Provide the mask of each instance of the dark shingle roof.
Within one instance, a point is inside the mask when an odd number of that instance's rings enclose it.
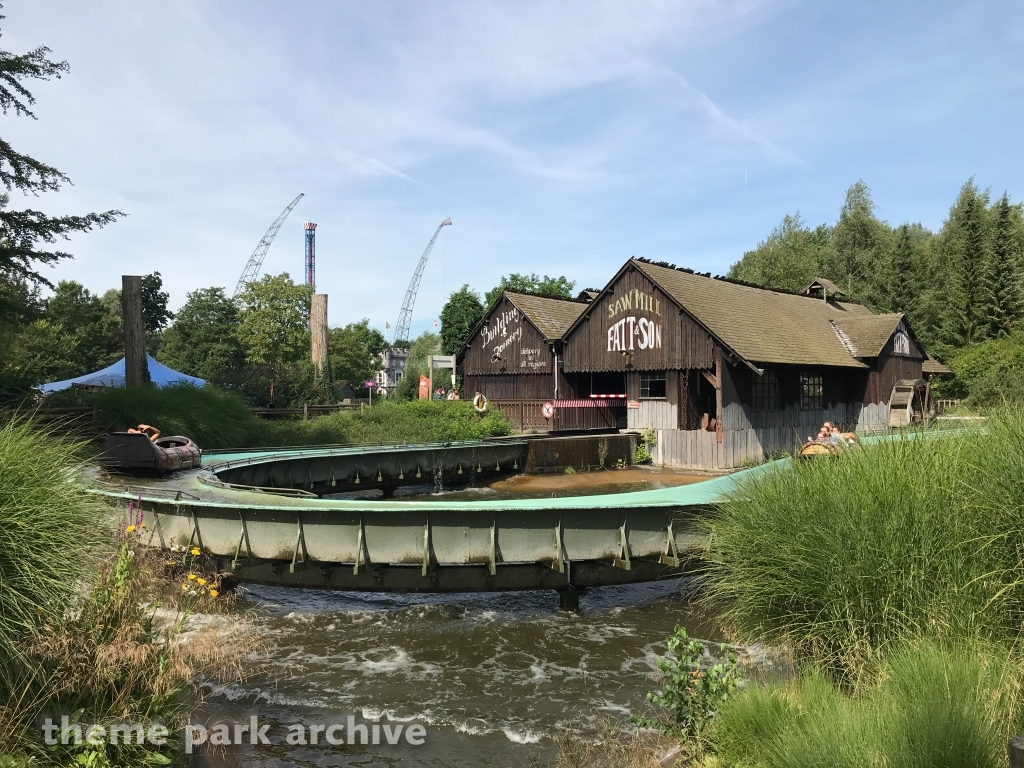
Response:
[[[510,292],[506,291],[507,298],[524,313],[545,337],[548,340],[560,339],[577,318],[586,310],[587,304],[575,301]]]
[[[656,283],[724,343],[749,362],[865,368],[865,364],[853,357],[837,334],[831,321],[858,316],[875,317],[869,310],[860,305],[842,302],[831,303],[824,300],[745,286],[633,260],[634,265]]]
[[[948,374],[952,373],[952,370],[934,358],[926,357],[922,363],[922,372],[928,374]]]
[[[881,352],[904,317],[902,313],[889,313],[885,314],[837,318],[832,321],[840,338],[853,356],[862,358],[877,357]]]

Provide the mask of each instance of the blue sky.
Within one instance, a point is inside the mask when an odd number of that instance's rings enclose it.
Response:
[[[368,317],[375,327],[394,322],[413,267],[439,221],[450,215],[427,268],[414,314],[413,333],[430,328],[448,294],[465,282],[483,293],[509,271],[564,274],[583,287],[600,287],[631,254],[720,274],[796,210],[812,225],[835,220],[847,186],[861,178],[872,188],[880,216],[896,224],[910,219],[937,229],[965,179],[1024,199],[1024,88],[1024,4],[1008,2],[462,2],[100,2],[8,0],[2,25],[4,48],[18,52],[43,43],[72,65],[64,79],[35,86],[39,121],[2,116],[4,139],[71,175],[75,186],[30,204],[53,213],[121,208],[129,218],[70,243],[76,258],[47,273],[53,279],[77,279],[97,292],[119,284],[121,274],[160,270],[176,307],[192,288],[233,285],[264,230],[295,194],[306,193],[269,252],[263,269],[301,279],[304,220],[317,221],[318,290],[328,293],[332,326]]]

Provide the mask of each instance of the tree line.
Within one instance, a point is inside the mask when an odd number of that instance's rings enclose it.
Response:
[[[940,230],[934,233],[919,223],[907,222],[894,226],[878,218],[869,188],[861,180],[849,188],[835,224],[808,227],[798,213],[786,216],[764,241],[733,264],[726,276],[768,288],[799,292],[816,277],[828,278],[844,291],[848,300],[859,302],[878,312],[902,312],[930,355],[948,362],[962,349],[989,340],[1008,336],[1020,327],[1024,308],[1020,271],[1024,264],[1024,218],[1021,203],[1012,203],[1006,192],[993,202],[990,190],[981,190],[972,178],[963,185]]]

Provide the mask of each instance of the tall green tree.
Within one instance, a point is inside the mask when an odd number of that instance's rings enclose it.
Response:
[[[295,284],[286,272],[276,276],[268,275],[247,285],[238,298],[239,308],[239,326],[235,334],[245,351],[247,362],[264,369],[272,379],[280,376],[286,366],[303,362],[310,356],[309,312],[312,289],[308,286]]]
[[[1005,193],[993,206],[992,239],[985,271],[984,287],[986,294],[987,334],[990,338],[1008,335],[1015,327],[1021,315],[1021,284],[1019,274],[1021,259],[1019,232],[1021,215],[1020,205],[1014,206],[1009,203],[1009,196]]]
[[[987,336],[989,320],[988,299],[984,290],[984,273],[989,260],[989,238],[987,217],[988,193],[980,191],[971,178],[962,188],[941,233],[943,253],[949,276],[947,307],[943,320],[944,342],[951,347],[961,347],[984,340]]]
[[[875,216],[875,206],[870,189],[861,179],[848,189],[837,223],[832,231],[832,251],[834,260],[827,268],[833,280],[846,291],[848,296],[869,303],[877,302],[880,293],[878,280],[886,270],[881,269],[888,252],[889,227]]]
[[[388,345],[384,335],[376,329],[369,326],[369,320],[365,318],[358,322],[350,323],[343,327],[331,328],[328,333],[329,363],[332,379],[336,383],[347,381],[358,393],[362,394],[360,389],[365,381],[374,379],[376,372],[379,368],[383,351]]]
[[[0,138],[0,182],[7,191],[0,196],[0,273],[21,277],[32,282],[51,284],[37,271],[40,265],[52,265],[71,256],[68,252],[47,248],[60,240],[69,240],[71,234],[105,226],[125,214],[116,210],[81,215],[49,216],[33,209],[9,210],[11,191],[32,195],[58,190],[71,181],[65,174],[41,161],[15,150],[7,141]],[[60,77],[70,70],[66,61],[54,61],[49,58],[50,49],[40,46],[22,55],[0,49],[0,108],[4,115],[11,114],[37,119],[31,108],[36,102],[25,83],[30,80],[45,81]]]
[[[915,265],[914,242],[911,235],[909,225],[903,224],[897,229],[892,255],[891,268],[887,273],[885,302],[889,311],[903,313],[909,316],[914,314],[916,289],[914,277]]]
[[[572,299],[576,282],[568,280],[565,276],[553,277],[546,275],[540,277],[534,273],[529,275],[513,273],[501,278],[500,283],[485,294],[485,306],[491,306],[504,290],[527,293],[555,298]]]
[[[472,330],[483,317],[485,310],[477,293],[470,290],[468,284],[464,284],[461,288],[451,294],[440,315],[441,325],[440,335],[442,355],[454,355],[462,348]]]
[[[823,225],[814,230],[807,228],[798,213],[792,216],[788,215],[754,250],[746,252],[741,260],[732,265],[728,273],[730,278],[773,289],[795,291],[802,289],[816,277],[823,276],[823,266],[829,259],[831,231],[827,226]]]
[[[187,294],[185,303],[178,312],[171,327],[164,332],[164,342],[158,356],[163,363],[179,371],[202,378],[212,383],[223,384],[236,382],[245,364],[245,353],[238,337],[239,321],[238,308],[221,287],[196,289]]]

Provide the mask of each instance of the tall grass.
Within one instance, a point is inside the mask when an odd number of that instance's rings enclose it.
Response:
[[[158,427],[164,435],[186,435],[203,448],[243,447],[251,444],[256,437],[259,426],[258,420],[248,409],[241,397],[234,393],[211,386],[199,388],[188,385],[176,385],[159,389],[147,386],[107,389],[88,396],[104,418],[104,427],[113,430],[121,430],[144,423]]]
[[[881,664],[879,680],[856,697],[846,695],[832,682],[814,671],[792,683],[778,683],[752,689],[743,696],[732,698],[719,710],[716,736],[720,765],[756,765],[765,768],[862,768],[867,765],[891,768],[963,768],[996,768],[1006,765],[1006,740],[1024,726],[1021,708],[1021,669],[998,650],[959,645],[950,647],[921,642],[901,645]]]
[[[63,614],[77,601],[82,583],[93,570],[108,529],[109,510],[101,500],[84,492],[75,479],[87,459],[80,444],[55,434],[49,434],[31,420],[10,419],[0,424],[0,702],[7,700],[22,681],[27,641],[42,623]]]
[[[470,439],[509,434],[512,428],[498,412],[477,415],[468,401],[415,401],[400,403],[385,402],[371,408],[339,412],[306,420],[296,419],[260,420],[251,413],[239,395],[210,386],[199,388],[186,385],[162,388],[138,387],[106,390],[91,396],[108,429],[122,429],[141,423],[151,424],[165,433],[190,436],[200,447],[209,449],[330,444],[361,444],[399,442],[438,442]]]
[[[954,435],[910,434],[829,459],[795,464],[792,470],[764,474],[736,493],[707,521],[712,537],[707,599],[715,605],[735,640],[784,645],[801,657],[819,661],[846,683],[856,686],[862,674],[901,641],[915,637],[968,638],[1015,643],[1024,617],[1024,568],[1020,558],[1024,518],[1024,412],[1003,411],[984,428]]]

